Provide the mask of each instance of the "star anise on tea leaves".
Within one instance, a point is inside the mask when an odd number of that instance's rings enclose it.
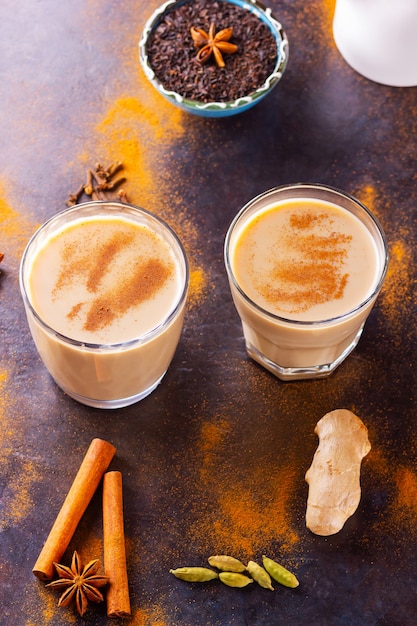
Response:
[[[98,560],[92,560],[83,568],[78,553],[75,551],[72,558],[71,568],[54,562],[54,566],[59,577],[59,579],[48,584],[47,587],[51,587],[63,592],[58,602],[58,607],[68,607],[75,598],[76,607],[78,612],[81,616],[87,611],[88,601],[96,602],[97,603],[103,601],[103,594],[97,589],[106,585],[108,581],[107,577],[97,574],[100,564]]]
[[[231,54],[237,51],[238,46],[229,42],[233,34],[233,28],[226,28],[215,33],[215,24],[211,23],[208,33],[201,28],[191,27],[190,31],[195,47],[200,48],[197,55],[197,60],[202,63],[206,63],[213,54],[217,67],[225,67],[225,63],[222,54],[223,53]]]

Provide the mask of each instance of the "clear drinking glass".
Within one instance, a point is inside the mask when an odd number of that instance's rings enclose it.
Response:
[[[81,403],[98,408],[117,408],[133,404],[150,394],[161,381],[175,353],[182,329],[189,282],[189,266],[182,244],[171,228],[162,220],[143,209],[120,202],[99,201],[84,203],[58,213],[37,230],[29,242],[23,255],[20,270],[20,286],[29,325],[36,347],[48,371],[59,386],[70,396]],[[73,228],[78,234],[72,243],[68,244],[56,261],[57,265],[62,265],[59,278],[50,279],[55,262],[50,262],[45,271],[34,270],[39,262],[41,252],[70,233]],[[98,303],[89,334],[85,335],[85,328],[65,334],[65,321],[76,319],[87,307],[86,298]],[[143,264],[142,247],[126,243],[132,235],[142,236],[156,246],[149,255],[146,271],[137,269]],[[170,275],[166,282],[168,291],[155,310],[151,300],[158,297],[159,270],[168,267]],[[101,239],[101,232],[110,224],[129,230],[128,234],[110,236],[107,242]],[[81,290],[78,305],[67,305],[64,299],[70,285]],[[116,311],[114,329],[105,341],[101,333],[106,326],[106,316],[110,316]],[[119,336],[118,325],[125,311],[134,311],[136,316],[129,320],[127,326]],[[103,284],[113,296],[107,304],[98,296],[97,286]],[[142,271],[140,287],[147,295],[138,296],[138,289],[132,281],[136,271]],[[132,300],[144,300],[146,309],[134,308]],[[133,247],[133,257],[116,263]],[[96,228],[97,236],[89,238],[86,228]],[[50,301],[44,301],[43,287],[49,292]],[[146,317],[146,330],[136,330],[136,322],[142,327]],[[117,276],[112,279],[114,267],[119,267]],[[95,338],[94,322],[99,332]],[[56,281],[47,287],[47,280]]]
[[[385,235],[379,222],[362,203],[342,191],[319,184],[295,184],[272,189],[256,197],[243,207],[231,223],[225,239],[225,263],[234,304],[241,319],[247,352],[256,361],[282,380],[292,380],[325,377],[332,373],[357,345],[367,318],[381,289],[388,267],[388,249]],[[250,264],[247,271],[241,267],[237,272],[236,252],[242,244],[242,235],[248,232],[248,225],[259,224],[274,207],[293,206],[301,226],[304,218],[302,213],[310,204],[323,207],[323,215],[329,207],[342,221],[346,218],[352,230],[358,228],[365,246],[364,255],[371,263],[363,262],[361,252],[355,257],[356,269],[344,268],[340,279],[343,291],[347,274],[350,294],[363,293],[357,301],[341,297],[340,292],[335,296],[336,314],[309,317],[308,305],[300,315],[276,312],[259,299],[256,292],[242,285],[251,273],[255,284],[267,284],[270,291],[275,289],[268,252],[276,247],[283,251],[283,268],[274,269],[272,273],[286,271],[285,265],[289,262],[291,268],[290,285],[297,297],[303,299],[303,290],[308,289],[310,300],[317,291],[318,299],[329,268],[329,281],[335,274],[333,264],[340,264],[347,250],[343,233],[340,238],[342,244],[333,251],[335,245],[331,227],[327,225],[327,240],[320,235],[313,234],[310,245],[305,245],[307,231],[305,227],[291,232],[290,251],[287,258],[283,242],[286,237],[274,236],[271,241],[262,240],[257,242],[268,266],[264,273]],[[305,284],[303,259],[293,262],[292,251],[297,248],[297,236],[304,242],[298,251],[309,250],[310,257],[305,263],[313,268],[311,284]],[[241,253],[240,263],[252,258],[252,251],[245,256]],[[316,256],[311,243],[319,242]],[[315,268],[320,279],[315,286]],[[323,307],[320,311],[326,311],[325,297]],[[331,242],[330,247],[326,249],[326,241]],[[323,221],[330,224],[332,217]],[[240,279],[235,275],[240,272]]]

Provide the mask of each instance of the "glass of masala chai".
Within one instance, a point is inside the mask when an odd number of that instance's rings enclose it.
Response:
[[[243,207],[231,223],[225,239],[225,261],[232,297],[242,323],[247,354],[282,380],[296,380],[328,376],[348,356],[358,343],[366,320],[382,287],[388,264],[388,250],[386,238],[379,221],[361,202],[340,190],[318,184],[293,184],[272,189],[256,197]]]
[[[173,358],[181,335],[189,282],[189,266],[183,246],[175,233],[163,220],[141,208],[117,201],[95,201],[77,205],[55,215],[36,231],[28,243],[21,260],[20,287],[32,336],[43,362],[56,383],[72,398],[89,406],[108,409],[131,405],[149,395],[162,380]]]

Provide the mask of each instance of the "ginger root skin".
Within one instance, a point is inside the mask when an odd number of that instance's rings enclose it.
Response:
[[[347,409],[336,409],[323,416],[316,425],[315,432],[319,438],[319,445],[314,455],[312,463],[304,478],[309,485],[306,515],[306,525],[313,533],[323,536],[333,535],[340,531],[348,518],[352,516],[359,504],[361,495],[360,476],[361,461],[371,449],[367,429],[359,417]]]

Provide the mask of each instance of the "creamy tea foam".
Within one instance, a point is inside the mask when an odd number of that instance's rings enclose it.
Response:
[[[315,321],[329,319],[343,314],[355,308],[371,294],[377,284],[379,275],[379,260],[377,250],[371,234],[356,216],[328,202],[303,199],[296,199],[267,207],[247,221],[236,236],[236,240],[231,256],[231,265],[237,282],[249,298],[269,312],[293,320]]]
[[[163,321],[167,311],[173,308],[181,296],[182,284],[176,261],[167,242],[147,226],[135,223],[125,219],[109,217],[92,217],[88,219],[82,219],[62,228],[45,241],[34,259],[29,279],[29,296],[33,306],[43,321],[63,335],[83,342],[101,344],[113,344],[134,339],[150,331]]]

